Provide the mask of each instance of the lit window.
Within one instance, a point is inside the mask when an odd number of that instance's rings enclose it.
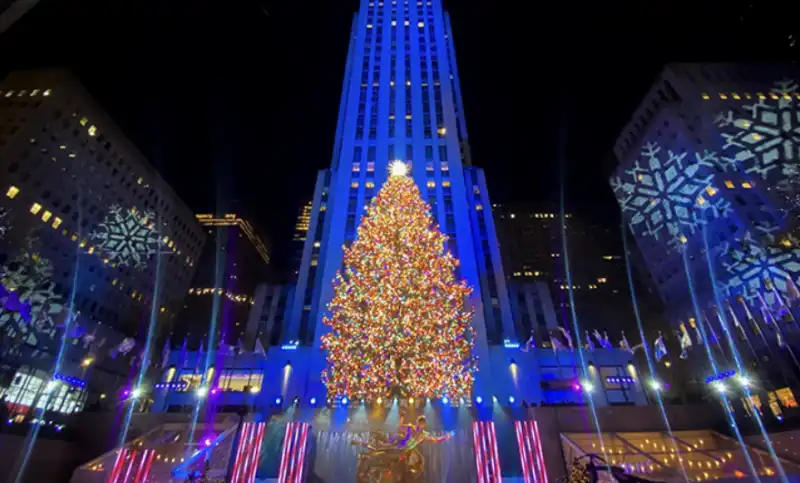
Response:
[[[734,92],[731,94],[733,98],[737,100],[741,99],[741,98],[738,93]]]
[[[15,186],[10,186],[7,191],[6,196],[11,199],[15,198],[19,192],[21,190]]]
[[[368,162],[367,165],[367,171],[370,172],[374,171],[375,165],[375,163],[373,162]]]
[[[371,189],[375,187],[374,182],[370,181],[368,181],[365,183],[365,187],[369,189]]]
[[[396,20],[392,20],[391,23],[392,26],[396,26],[396,22],[397,24]]]
[[[731,189],[735,187],[734,183],[730,180],[725,180],[725,182],[724,183],[727,188],[731,188]]]
[[[781,403],[783,407],[787,408],[791,408],[798,407],[798,404],[791,389],[787,387],[780,389],[776,390],[775,393],[778,399]]]
[[[64,145],[60,145],[59,148],[61,150],[66,150],[66,146]]]
[[[702,99],[707,100],[711,99],[710,98],[710,96],[706,93],[702,93]]]
[[[442,127],[437,130],[438,135],[443,137],[444,136],[445,136],[447,131],[445,127]]]
[[[93,254],[95,250],[95,247],[94,246],[90,246],[87,252],[89,253],[87,254]]]
[[[81,126],[85,127],[88,122],[88,118],[86,117],[82,117],[79,122]]]
[[[43,95],[46,96],[46,97],[51,95],[51,89],[48,89],[44,91]]]
[[[62,221],[59,217],[55,217],[53,221],[52,226],[54,229],[59,227],[62,222]]]
[[[441,168],[440,166],[441,171],[448,171],[449,169],[449,167],[448,162],[441,162]]]
[[[477,204],[475,207],[476,210],[478,211],[482,211],[483,209],[483,208],[482,204]]]
[[[445,180],[443,181],[442,182],[442,186],[445,187],[450,187],[451,184],[449,180]]]
[[[748,182],[742,182],[741,185],[744,188],[748,189],[752,188],[752,184]]]
[[[419,22],[418,25],[419,28],[424,28],[424,22]]]
[[[322,245],[321,244],[319,241],[315,241],[313,245],[313,246],[318,248]]]
[[[727,99],[727,95],[723,93],[719,93],[719,95],[720,99],[725,100]]]
[[[697,202],[699,205],[703,205],[706,201],[702,196],[698,196],[697,198]]]
[[[118,282],[118,278],[117,280],[116,278],[112,280],[112,285],[114,285],[115,286]],[[191,288],[190,290],[192,290]]]
[[[367,27],[369,29],[371,29],[373,27],[372,24],[367,24],[366,28]]]
[[[763,139],[764,138],[760,135],[756,133],[752,133],[752,135],[751,136],[754,141],[759,141]]]
[[[404,22],[404,26],[409,26],[409,21],[407,20],[405,21]],[[8,95],[7,96],[8,98]]]
[[[11,91],[6,92],[5,97],[8,98],[12,96],[14,92],[13,90],[9,90]],[[408,24],[406,21],[406,25]]]
[[[30,94],[31,97],[33,97],[39,94],[40,90],[38,89],[34,89]]]
[[[97,132],[97,130],[96,126],[92,125],[88,128],[88,134],[91,136],[95,136]]]
[[[311,266],[317,266],[318,264],[318,260],[314,259],[312,259],[310,263]]]
[[[428,181],[427,183],[427,187],[430,188],[434,188],[436,185],[435,181]]]
[[[30,211],[32,214],[36,214],[40,211],[42,207],[41,205],[37,203],[33,203],[30,209]]]
[[[353,163],[352,170],[354,172],[359,172],[360,170],[360,163]]]
[[[708,195],[710,196],[714,196],[717,192],[717,191],[714,187],[708,186],[705,190]]]
[[[42,221],[44,222],[48,222],[52,216],[52,213],[49,211],[45,211],[42,216]]]
[[[141,185],[143,181],[143,178],[141,177],[140,176],[137,180],[137,184]]]
[[[688,240],[687,239],[684,235],[681,235],[680,238],[681,243],[686,244]]]
[[[412,115],[411,114],[407,114],[405,117],[405,119],[409,120],[412,119]]]
[[[359,184],[357,181],[353,181],[351,184],[351,188],[358,188]]]

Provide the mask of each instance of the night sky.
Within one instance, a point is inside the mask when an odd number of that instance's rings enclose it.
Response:
[[[352,14],[358,7],[357,0],[235,0],[220,2],[165,0],[44,0],[0,38],[0,77],[17,67],[69,67],[195,212],[221,210],[241,212],[253,220],[274,246],[276,266],[285,267],[297,209],[312,193],[316,170],[329,167]],[[800,34],[790,2],[653,2],[557,2],[525,2],[505,0],[448,0],[474,163],[485,169],[493,202],[557,200],[560,162],[566,163],[567,198],[573,207],[607,223],[616,223],[616,208],[607,184],[608,157],[615,138],[663,64],[672,61],[739,61],[791,59],[800,49],[790,47],[789,34]]]

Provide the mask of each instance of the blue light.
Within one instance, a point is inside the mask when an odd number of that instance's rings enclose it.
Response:
[[[316,404],[316,399],[317,398],[313,397],[310,399],[310,403],[312,406]]]
[[[729,378],[735,375],[737,371],[733,370],[731,370],[716,375],[710,376],[706,378],[706,383],[709,384],[713,382]]]
[[[346,397],[343,397],[341,401],[342,405],[347,405],[349,401],[350,400]]]
[[[515,341],[511,341],[510,339],[504,339],[504,347],[507,348],[511,349],[515,349],[520,347],[520,343]]]
[[[515,399],[514,396],[509,396],[508,400],[510,404],[514,404],[515,403]]]
[[[447,396],[443,396],[442,401],[443,404],[448,404],[449,402],[449,400]]]
[[[288,343],[281,345],[281,349],[285,351],[293,351],[297,349],[300,341],[296,341],[292,340],[294,341],[289,341]]]
[[[481,396],[477,396],[479,397],[476,397],[476,402],[477,404],[481,404],[483,402],[483,398]]]
[[[281,397],[277,397],[275,400],[275,403],[276,405],[280,405],[282,403],[282,399]]]

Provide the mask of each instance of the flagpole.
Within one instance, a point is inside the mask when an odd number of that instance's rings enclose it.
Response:
[[[770,322],[776,330],[777,334],[783,341],[796,367],[800,370],[800,363],[797,358],[790,344],[787,343],[782,330],[778,322],[766,306],[766,304],[761,294],[757,291],[756,293],[758,297],[762,307],[762,313],[766,313],[766,316],[770,318]],[[778,344],[780,349],[781,344]]]

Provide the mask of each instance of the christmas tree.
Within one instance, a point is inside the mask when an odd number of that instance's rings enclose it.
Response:
[[[458,281],[453,273],[459,262],[444,248],[447,238],[434,226],[427,206],[402,162],[394,162],[390,176],[369,207],[358,229],[356,239],[349,248],[344,247],[344,269],[337,274],[334,284],[335,296],[329,305],[330,315],[323,320],[333,330],[322,338],[322,346],[327,352],[327,367],[322,375],[330,398],[343,397],[373,401],[395,395],[406,397],[469,397],[474,377],[472,311],[466,304],[472,289],[463,281]]]

